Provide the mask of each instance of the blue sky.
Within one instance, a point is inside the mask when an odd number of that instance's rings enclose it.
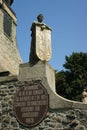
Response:
[[[52,58],[49,63],[53,68],[57,70],[61,70],[63,69],[63,65],[65,62],[65,57],[66,55],[69,56],[73,53],[71,52],[87,52],[87,0],[36,0],[14,0],[14,2],[12,6],[12,8],[16,14],[17,18],[17,25],[18,23],[17,30],[17,39],[18,47],[20,54],[22,58],[25,63],[29,61],[30,44],[31,40],[31,35],[30,37],[31,32],[30,29],[32,22],[37,20],[36,18],[38,14],[42,13],[44,16],[44,23],[45,23],[52,28]]]

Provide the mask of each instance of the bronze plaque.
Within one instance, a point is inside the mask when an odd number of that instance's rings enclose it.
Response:
[[[39,82],[31,81],[33,82],[30,82],[22,84],[19,90],[15,95],[14,100],[14,109],[16,116],[17,120],[23,125],[29,127],[33,127],[40,123],[46,115],[48,110],[48,94],[46,90],[43,85]]]

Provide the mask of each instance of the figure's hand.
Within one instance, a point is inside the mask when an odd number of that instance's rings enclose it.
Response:
[[[41,30],[43,31],[46,27],[44,24],[42,27],[41,25]]]

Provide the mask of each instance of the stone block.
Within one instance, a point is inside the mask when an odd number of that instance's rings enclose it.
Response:
[[[49,85],[54,92],[55,90],[55,75],[54,71],[51,67],[47,62],[43,62],[39,61],[38,63],[32,66],[31,67],[30,63],[20,64],[19,71],[19,75],[18,79],[21,81],[25,81],[36,80],[41,80],[46,79]],[[47,87],[46,88],[47,90]]]

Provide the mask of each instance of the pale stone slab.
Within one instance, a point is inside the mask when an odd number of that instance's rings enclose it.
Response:
[[[46,79],[52,90],[55,91],[55,75],[54,71],[50,65],[46,62],[39,61],[38,63],[32,66],[28,63],[22,64],[20,64],[19,71],[19,80],[22,81],[39,80],[41,80]]]
[[[38,25],[40,26],[36,25],[36,53],[40,60],[45,61],[43,60],[48,61],[50,60],[52,55],[51,46],[51,30],[47,28],[46,28],[44,24],[42,24]],[[42,28],[44,29],[41,29]]]

